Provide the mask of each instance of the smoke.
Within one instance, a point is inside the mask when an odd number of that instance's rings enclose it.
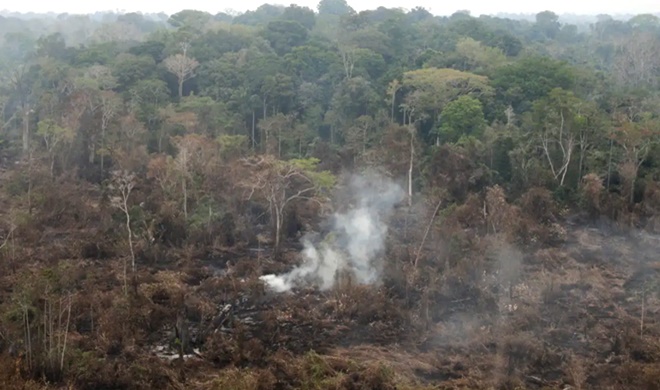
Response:
[[[332,287],[339,272],[347,271],[353,275],[359,284],[372,284],[378,280],[383,264],[381,255],[384,250],[387,227],[383,220],[391,213],[395,205],[403,199],[404,193],[401,187],[390,180],[375,174],[364,176],[352,176],[347,187],[347,195],[346,210],[334,214],[331,219],[331,232],[320,242],[314,242],[312,235],[306,235],[303,239],[303,263],[289,272],[281,275],[265,275],[260,278],[272,289],[277,292],[284,292],[304,283],[312,283],[322,290],[326,290]]]

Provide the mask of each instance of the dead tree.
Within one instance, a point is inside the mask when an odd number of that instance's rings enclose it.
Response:
[[[136,183],[136,174],[125,171],[114,171],[112,174],[112,182],[109,187],[113,191],[119,195],[111,197],[111,202],[112,206],[122,211],[124,215],[131,261],[132,274],[135,275],[135,255],[133,247],[133,233],[131,227],[131,220],[128,202],[130,195]],[[124,276],[124,293],[127,294],[127,262],[125,257],[123,270]]]

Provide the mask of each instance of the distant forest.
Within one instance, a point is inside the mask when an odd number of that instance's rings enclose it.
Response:
[[[40,153],[53,154],[52,169],[60,173],[76,167],[81,175],[101,181],[119,148],[122,124],[128,121],[139,127],[130,146],[145,146],[145,153],[177,154],[171,138],[191,133],[258,153],[274,153],[281,159],[319,157],[331,171],[377,161],[391,165],[402,159],[389,156],[406,143],[408,128],[414,128],[412,139],[415,155],[413,185],[417,191],[429,185],[441,159],[449,164],[462,155],[470,185],[500,184],[516,195],[533,186],[543,186],[570,198],[588,172],[602,178],[608,190],[628,193],[631,204],[642,200],[647,176],[652,177],[658,163],[654,136],[657,130],[660,18],[647,14],[620,20],[600,14],[592,24],[559,23],[557,15],[549,11],[536,14],[533,21],[456,13],[448,17],[435,17],[420,7],[409,11],[381,8],[357,13],[343,0],[323,0],[316,11],[300,6],[279,7],[267,4],[240,15],[185,10],[173,15],[105,14],[32,18],[2,17],[1,78],[0,87],[3,148],[5,157],[27,153],[32,140]],[[462,199],[469,183],[462,183],[452,198]],[[387,167],[393,173],[406,175],[407,165]]]

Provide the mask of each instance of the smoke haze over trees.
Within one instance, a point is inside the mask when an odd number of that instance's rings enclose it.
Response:
[[[100,13],[85,15],[0,14],[0,388],[343,389],[654,389],[660,387],[660,87],[660,18],[653,14],[573,16],[546,11],[531,15],[472,16],[466,11],[438,17],[423,8],[356,10],[343,0],[322,0],[317,7],[264,5],[243,13],[211,13],[189,9],[174,14]]]

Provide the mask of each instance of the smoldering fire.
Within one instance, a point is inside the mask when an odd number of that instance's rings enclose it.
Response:
[[[281,275],[268,274],[260,278],[275,292],[285,292],[302,283],[312,283],[321,290],[329,289],[334,285],[337,273],[341,271],[347,271],[353,274],[357,282],[370,285],[378,280],[382,266],[379,255],[384,249],[387,227],[383,220],[393,211],[395,205],[403,199],[404,193],[403,189],[391,180],[375,174],[351,177],[348,188],[350,197],[355,201],[346,211],[332,215],[332,232],[319,243],[314,243],[309,235],[303,238],[304,249],[302,253],[303,263],[289,272]]]

